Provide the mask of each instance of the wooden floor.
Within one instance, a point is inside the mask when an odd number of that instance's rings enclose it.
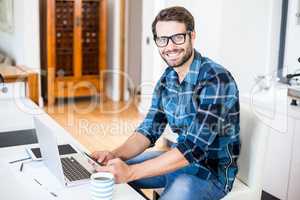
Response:
[[[137,108],[138,102],[134,101],[130,103],[117,103],[107,100],[103,103],[94,102],[88,99],[82,99],[75,102],[63,102],[51,107],[46,107],[45,109],[50,116],[52,117],[75,138],[91,152],[98,150],[111,150],[117,147],[125,141],[133,132],[138,125],[143,120],[144,116],[139,113]],[[163,149],[164,147],[162,141],[158,141],[155,149]],[[147,196],[151,197],[152,191],[148,189],[146,192]]]
[[[46,107],[45,109],[49,115],[53,118],[75,138],[90,151],[101,150],[112,150],[121,144],[133,133],[136,128],[143,120],[144,116],[138,112],[138,103],[114,102],[108,100],[101,104],[92,102],[88,99],[82,99],[74,102],[63,102],[52,107]],[[159,141],[155,148],[159,149],[163,148],[163,144]]]
[[[113,149],[125,141],[133,132],[136,127],[144,117],[139,114],[137,109],[134,104],[127,105],[126,103],[115,103],[111,101],[106,101],[102,104],[97,103],[93,103],[89,100],[79,100],[71,103],[66,102],[52,107],[46,107],[47,113],[57,121],[61,125],[73,135],[77,140],[91,151],[100,150],[111,150]]]

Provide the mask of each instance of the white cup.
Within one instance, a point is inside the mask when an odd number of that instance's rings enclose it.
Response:
[[[113,191],[114,187],[114,178],[113,174],[106,172],[99,172],[91,175],[91,199],[94,200],[112,200]]]

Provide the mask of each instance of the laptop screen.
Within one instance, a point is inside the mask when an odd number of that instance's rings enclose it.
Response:
[[[36,129],[37,136],[40,147],[40,148],[44,163],[54,176],[64,185],[65,185],[65,181],[61,162],[57,145],[57,141],[55,136],[54,134],[57,130],[57,125],[50,120],[49,119],[46,115],[39,115],[34,117],[34,121]]]

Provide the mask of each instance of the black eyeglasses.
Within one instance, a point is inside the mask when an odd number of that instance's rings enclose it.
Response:
[[[155,42],[158,47],[165,47],[168,45],[170,38],[174,44],[179,45],[184,44],[186,40],[186,35],[188,34],[189,36],[191,32],[189,31],[185,33],[180,33],[169,36],[163,36],[159,37],[155,36],[154,38]]]

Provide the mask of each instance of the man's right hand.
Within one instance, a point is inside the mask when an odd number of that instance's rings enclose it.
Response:
[[[91,156],[93,158],[96,160],[101,164],[106,165],[108,161],[113,159],[117,157],[111,152],[109,151],[96,151],[92,153]]]

